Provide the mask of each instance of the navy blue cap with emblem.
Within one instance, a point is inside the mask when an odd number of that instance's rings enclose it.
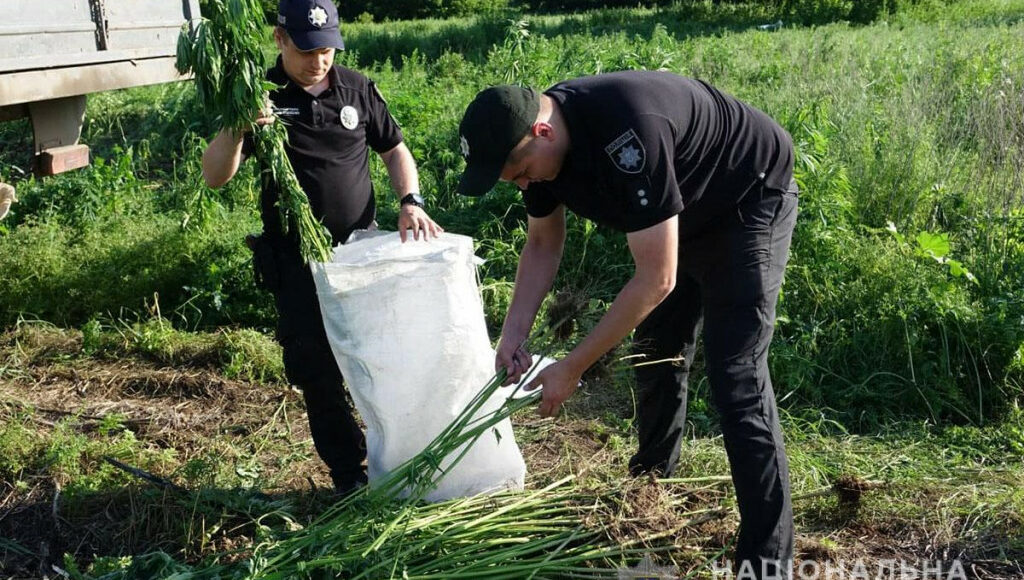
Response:
[[[344,50],[344,43],[339,30],[339,16],[333,0],[280,0],[278,10],[278,25],[285,29],[292,41],[298,49],[304,51],[328,48]]]

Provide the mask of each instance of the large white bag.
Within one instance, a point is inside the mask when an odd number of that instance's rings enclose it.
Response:
[[[401,242],[396,232],[356,232],[346,244],[336,247],[330,263],[314,263],[312,267],[328,339],[356,406],[367,427],[368,478],[371,484],[422,450],[440,432],[449,425],[493,375],[494,354],[488,338],[476,276],[476,262],[470,237],[445,233],[437,239]],[[510,422],[506,419],[496,426],[496,433],[486,433],[425,499],[433,501],[505,489],[522,489],[526,468],[513,435]],[[495,410],[509,391],[501,389],[480,413]],[[442,465],[446,469],[455,452]]]

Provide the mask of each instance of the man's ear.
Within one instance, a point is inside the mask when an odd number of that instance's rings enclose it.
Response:
[[[550,124],[544,121],[536,121],[531,127],[531,135],[534,137],[540,137],[548,140],[552,140],[554,135],[554,129]]]
[[[281,28],[280,26],[275,26],[273,30],[273,36],[277,47],[279,51],[283,49],[286,42],[285,32]]]

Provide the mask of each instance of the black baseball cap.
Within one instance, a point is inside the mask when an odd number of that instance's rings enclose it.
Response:
[[[537,118],[540,104],[540,94],[533,89],[512,85],[501,85],[482,90],[468,106],[459,127],[461,151],[467,163],[458,187],[458,193],[469,196],[479,196],[491,190],[498,180],[509,154],[527,134]]]
[[[278,25],[285,29],[295,46],[302,51],[329,48],[344,50],[344,43],[339,30],[339,16],[333,0],[280,0],[278,10]]]

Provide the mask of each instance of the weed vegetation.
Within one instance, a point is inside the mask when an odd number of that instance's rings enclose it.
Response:
[[[340,60],[365,71],[381,85],[420,165],[423,189],[446,229],[478,239],[489,324],[496,329],[507,304],[519,246],[524,237],[524,211],[516,192],[508,187],[482,201],[458,199],[453,190],[461,167],[455,126],[466,103],[484,86],[510,81],[544,88],[563,78],[629,68],[665,69],[705,79],[779,118],[797,142],[801,213],[780,308],[773,370],[781,397],[795,410],[828,408],[853,429],[907,416],[980,425],[1002,413],[1021,394],[1024,318],[1024,134],[1024,45],[1020,25],[1024,3],[1007,1],[956,3],[942,10],[920,5],[863,27],[840,22],[807,28],[785,22],[777,29],[758,29],[767,14],[763,5],[690,3],[652,9],[611,9],[571,15],[345,25],[349,49]],[[178,328],[190,330],[232,326],[265,328],[272,322],[271,303],[253,288],[243,234],[258,229],[255,179],[251,168],[222,191],[207,191],[198,176],[199,152],[217,128],[184,84],[97,95],[90,100],[85,138],[95,149],[94,164],[82,171],[43,180],[23,176],[28,162],[16,156],[22,125],[0,125],[6,143],[1,172],[18,186],[20,202],[0,227],[0,316],[6,325],[24,317],[77,327],[93,319],[145,319],[157,307]],[[622,236],[573,220],[559,287],[607,303],[630,273]],[[394,206],[382,166],[373,166],[384,225],[394,222]]]
[[[802,529],[821,531],[808,553],[836,555],[835,530],[852,522],[883,535],[941,528],[946,546],[980,546],[995,559],[1021,554],[1024,372],[1024,0],[888,3],[866,17],[851,13],[859,2],[780,3],[691,3],[539,15],[511,7],[453,19],[346,23],[340,63],[363,71],[380,85],[419,165],[422,188],[432,215],[446,230],[475,238],[488,325],[496,333],[509,301],[519,249],[525,238],[525,212],[518,191],[504,184],[484,199],[460,199],[454,191],[462,166],[456,127],[466,104],[485,86],[516,82],[542,88],[566,78],[624,69],[664,69],[706,80],[778,118],[796,141],[800,213],[779,309],[771,366],[790,444],[796,490],[810,495],[797,509]],[[0,477],[23,498],[41,501],[54,482],[86,503],[109,501],[127,492],[154,535],[133,527],[136,543],[193,558],[259,537],[264,527],[289,526],[317,506],[293,496],[215,495],[231,487],[281,486],[293,493],[306,483],[291,476],[315,464],[310,446],[288,443],[300,405],[285,385],[272,333],[273,300],[254,288],[245,234],[258,231],[258,183],[252,162],[223,190],[207,190],[198,172],[201,151],[220,127],[186,83],[91,95],[83,138],[95,155],[87,169],[43,179],[30,176],[31,132],[27,122],[0,123],[0,180],[16,185],[19,201],[0,225],[0,325],[6,330],[0,362]],[[516,425],[538,483],[549,483],[573,470],[572,461],[593,460],[580,485],[619,478],[632,445],[632,378],[620,351],[596,369],[568,410],[579,450],[545,444],[566,428],[524,417]],[[49,378],[70,389],[95,384],[172,403],[218,400],[210,383],[276,414],[252,418],[237,407],[213,407],[237,414],[239,426],[218,421],[206,447],[194,438],[175,456],[173,419],[147,431],[130,405],[80,411],[17,395],[17,388],[39,394]],[[578,314],[562,348],[567,350],[587,331],[632,272],[623,236],[571,217],[568,244],[556,288]],[[698,358],[689,405],[693,433],[681,477],[727,473]],[[211,494],[173,500],[192,509],[181,532],[145,510],[167,505],[166,492],[109,491],[134,480],[100,458],[117,457]],[[851,512],[820,492],[845,476],[855,476],[857,489],[883,489]],[[381,226],[394,227],[397,211],[384,166],[372,160]],[[131,377],[105,382],[95,365],[112,363],[133,369]],[[0,544],[6,554],[37,553],[36,546]],[[731,506],[722,488],[699,493]],[[950,521],[971,527],[967,536],[953,529]],[[566,308],[552,296],[544,308]]]

